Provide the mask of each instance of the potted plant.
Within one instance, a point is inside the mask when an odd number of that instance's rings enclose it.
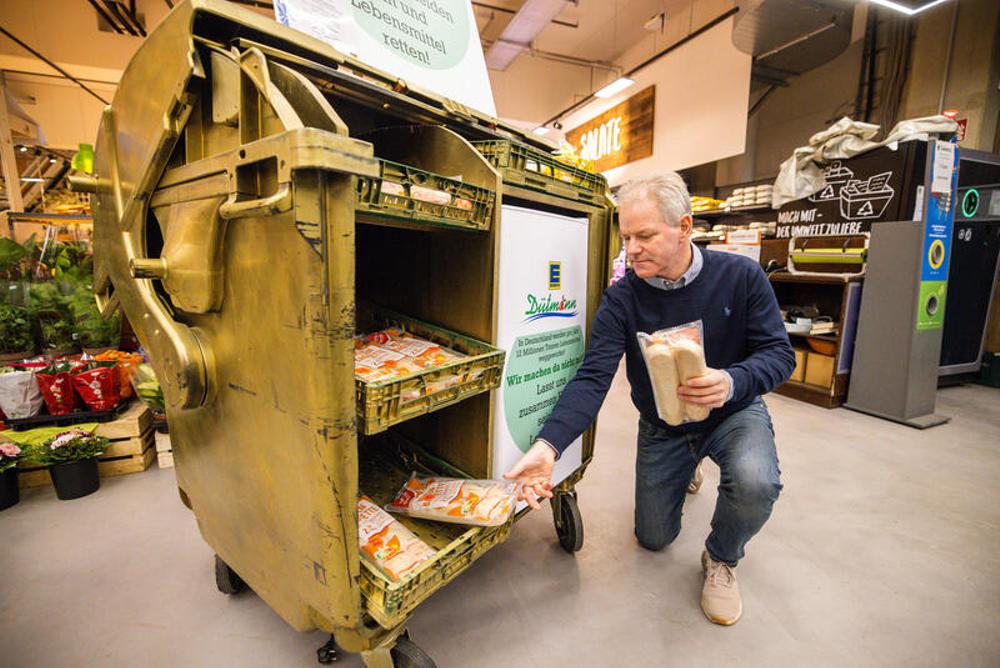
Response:
[[[28,309],[8,303],[0,303],[0,364],[17,362],[30,357],[34,354],[35,346],[34,338]]]
[[[0,443],[0,510],[8,508],[18,503],[19,499],[19,490],[17,464],[23,453],[20,447],[14,443]]]
[[[47,466],[58,498],[62,500],[68,500],[82,497],[97,491],[100,486],[97,458],[110,444],[107,438],[94,435],[79,429],[70,429],[57,435],[42,445],[32,453],[31,458],[43,466]]]
[[[121,337],[121,316],[118,312],[106,319],[99,311],[92,291],[90,286],[81,285],[76,288],[70,300],[70,308],[73,315],[77,340],[87,354],[94,355],[117,348]]]
[[[74,320],[70,306],[70,300],[66,293],[67,286],[51,281],[32,283],[30,288],[29,307],[38,325],[41,347],[47,356],[69,355],[78,351],[74,335]]]

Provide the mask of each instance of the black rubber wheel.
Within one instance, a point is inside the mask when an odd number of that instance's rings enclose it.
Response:
[[[555,527],[560,544],[565,551],[571,554],[581,549],[584,541],[584,530],[582,518],[575,494],[563,494],[560,498],[558,520]]]
[[[436,668],[436,664],[433,659],[409,639],[401,636],[396,641],[396,643],[391,652],[394,668]]]
[[[246,589],[246,583],[217,555],[215,555],[215,577],[218,590],[223,593],[229,595],[238,594]]]
[[[325,665],[331,664],[337,660],[338,656],[334,635],[331,635],[329,640],[317,650],[317,659],[318,663]]]

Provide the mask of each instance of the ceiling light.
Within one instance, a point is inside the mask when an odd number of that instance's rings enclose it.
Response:
[[[870,2],[905,14],[911,16],[947,1],[948,0],[870,0]]]
[[[32,182],[41,183],[45,182],[45,178],[33,177],[22,177],[20,180],[24,182]]]
[[[20,152],[26,152],[28,151],[28,147],[26,146],[20,146],[19,149]]]
[[[55,158],[50,158],[49,162],[51,163],[49,164],[53,164],[57,163],[57,159]]]
[[[608,98],[626,89],[634,84],[634,81],[626,77],[621,77],[594,93],[595,96],[601,98]]]
[[[539,126],[533,129],[533,133],[539,136],[543,136],[547,134],[550,129],[544,126]]]

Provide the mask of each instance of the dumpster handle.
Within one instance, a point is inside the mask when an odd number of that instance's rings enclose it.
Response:
[[[286,211],[291,207],[291,183],[285,183],[280,185],[277,191],[273,194],[262,198],[243,201],[236,201],[236,195],[232,194],[229,199],[220,206],[219,213],[220,217],[227,220],[245,217],[264,215],[271,215]]]

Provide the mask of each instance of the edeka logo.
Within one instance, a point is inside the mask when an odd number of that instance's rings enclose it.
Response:
[[[390,51],[414,64],[436,70],[452,68],[462,61],[470,42],[467,0],[351,0],[350,4],[356,22],[377,42]]]
[[[550,295],[540,298],[532,294],[527,294],[528,307],[524,313],[527,317],[522,322],[532,322],[544,318],[570,318],[577,315],[577,301],[563,296],[558,300],[554,300]]]

